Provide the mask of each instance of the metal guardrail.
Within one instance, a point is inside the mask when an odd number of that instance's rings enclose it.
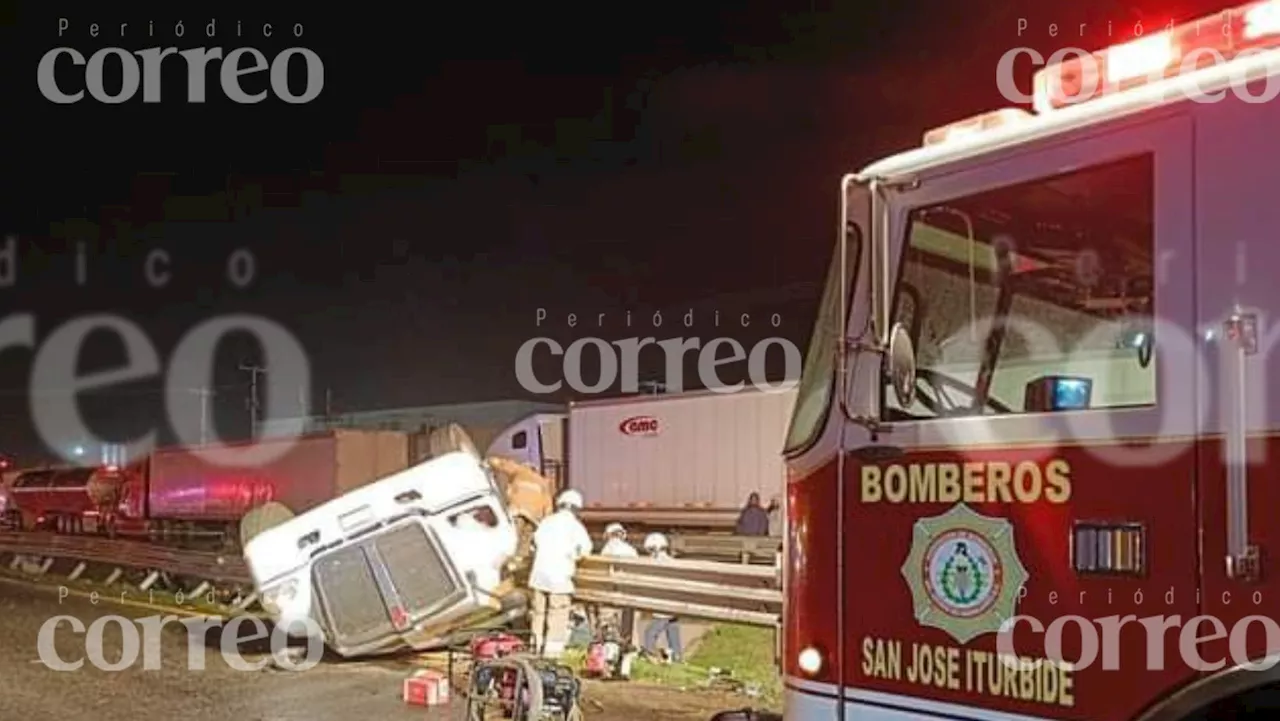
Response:
[[[781,616],[780,567],[683,559],[626,559],[592,556],[581,560],[575,579],[577,601],[718,621],[775,627]],[[159,572],[184,577],[207,589],[209,584],[252,585],[252,581],[242,558],[234,555],[172,548],[136,541],[39,533],[0,532],[0,552],[14,555],[61,559],[150,572],[148,587]],[[253,601],[251,595],[245,595],[241,609]],[[84,570],[72,571],[73,578]]]
[[[741,536],[723,533],[694,534],[682,533],[667,534],[672,552],[681,559],[717,560],[757,564],[777,564],[777,554],[782,550],[782,538],[777,536]],[[603,525],[590,530],[593,541],[597,549],[604,541]],[[644,534],[632,534],[632,544],[638,546]]]
[[[139,541],[25,532],[0,532],[0,551],[18,555],[53,557],[139,569],[154,570],[219,583],[253,583],[242,558],[236,555],[171,548]]]
[[[611,522],[650,527],[684,527],[696,529],[709,528],[732,530],[736,524],[740,509],[699,508],[686,508],[668,509],[647,507],[606,508],[598,507],[587,507],[580,512],[583,522],[589,524],[602,524]]]
[[[577,588],[574,598],[583,602],[717,621],[746,624],[774,628],[778,625],[783,609],[779,567],[675,559],[659,560],[643,558],[633,559],[592,556],[581,561],[575,580]]]
[[[758,537],[717,534],[707,534],[691,535],[682,534],[672,536],[670,540],[671,549],[677,557],[732,560],[742,563],[761,563],[777,565],[782,548],[782,538],[770,536]]]

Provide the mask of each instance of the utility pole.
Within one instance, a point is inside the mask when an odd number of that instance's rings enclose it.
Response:
[[[209,410],[209,398],[214,395],[214,391],[206,387],[203,388],[193,389],[192,392],[199,396],[201,401],[200,418],[200,434],[201,444],[208,443],[208,432],[210,423]]]
[[[638,384],[639,389],[643,392],[647,392],[653,395],[656,395],[666,393],[666,384],[660,381],[648,380],[650,381],[643,381]]]
[[[251,437],[256,439],[258,435],[259,411],[258,384],[258,379],[259,375],[266,374],[267,370],[263,367],[251,364],[241,363],[238,370],[250,373],[251,379],[250,397],[247,404],[250,412],[251,428]]]

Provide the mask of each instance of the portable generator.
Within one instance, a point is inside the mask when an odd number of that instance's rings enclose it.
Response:
[[[474,638],[470,643],[469,650],[473,663],[472,671],[473,681],[471,685],[473,692],[489,692],[492,688],[499,669],[485,662],[524,652],[526,643],[518,637],[504,633],[491,633]]]
[[[596,639],[588,646],[584,666],[584,675],[592,678],[625,680],[630,678],[632,665],[637,654],[630,644],[625,643],[612,625],[605,623]]]
[[[523,721],[579,721],[583,718],[580,707],[581,683],[570,668],[552,661],[520,654],[474,660],[471,689],[468,701],[468,721],[480,721],[487,718],[485,712],[491,705],[501,709],[502,718],[514,718]]]

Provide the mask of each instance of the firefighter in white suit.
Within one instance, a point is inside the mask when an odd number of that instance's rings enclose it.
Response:
[[[568,489],[557,498],[555,512],[541,521],[533,536],[534,556],[529,582],[533,595],[531,624],[535,649],[546,658],[558,658],[563,652],[569,637],[569,610],[575,588],[573,581],[578,560],[592,552],[592,540],[577,515],[584,504],[580,492]]]

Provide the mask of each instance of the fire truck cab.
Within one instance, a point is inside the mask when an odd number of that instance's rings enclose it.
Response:
[[[1188,719],[1280,710],[1280,624],[1280,569],[1280,473],[1280,388],[1270,354],[1280,333],[1274,310],[1280,307],[1280,161],[1280,2],[1249,5],[1039,71],[1034,112],[1001,111],[928,132],[922,147],[879,161],[843,180],[838,240],[786,445],[790,468],[783,663],[787,719]]]

